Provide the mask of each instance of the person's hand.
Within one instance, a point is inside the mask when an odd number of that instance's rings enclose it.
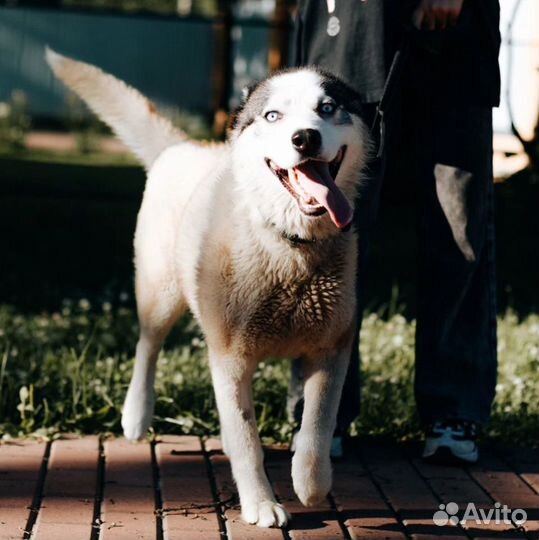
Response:
[[[461,12],[464,0],[420,0],[419,4],[413,13],[412,18],[413,25],[418,29],[434,30],[439,29],[443,30],[450,26],[455,25]]]

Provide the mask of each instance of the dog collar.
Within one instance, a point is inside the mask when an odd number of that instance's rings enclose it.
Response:
[[[301,245],[311,245],[316,243],[319,241],[315,238],[303,238],[298,235],[294,234],[291,235],[284,231],[281,231],[281,237],[289,242],[293,247],[297,247]]]
[[[321,239],[313,238],[303,238],[296,234],[290,234],[285,231],[277,229],[276,224],[270,222],[270,226],[278,230],[278,232],[281,238],[287,241],[293,247],[299,247],[305,245],[313,245],[328,240],[328,238]],[[348,232],[351,228],[351,224],[345,228],[341,230],[342,234]]]

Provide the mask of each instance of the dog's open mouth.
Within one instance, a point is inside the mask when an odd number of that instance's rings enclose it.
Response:
[[[349,225],[353,217],[353,211],[344,195],[337,186],[335,181],[346,153],[346,146],[343,146],[331,162],[310,159],[305,161],[293,168],[287,169],[281,168],[270,159],[266,158],[266,164],[295,199],[301,212],[308,216],[320,216],[327,211],[337,227],[344,228]]]

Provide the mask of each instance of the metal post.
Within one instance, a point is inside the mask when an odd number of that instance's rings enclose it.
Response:
[[[289,0],[275,0],[275,10],[271,28],[269,49],[268,56],[268,65],[270,74],[286,66],[288,58],[289,28],[289,7],[291,3]]]
[[[232,8],[233,0],[218,0],[218,13],[215,20],[214,27],[215,42],[213,76],[213,85],[214,91],[213,102],[214,120],[213,127],[214,133],[218,138],[222,138],[225,134],[228,117],[228,105],[229,93],[231,85],[232,69],[232,60],[231,56],[232,48],[231,32],[232,26]]]

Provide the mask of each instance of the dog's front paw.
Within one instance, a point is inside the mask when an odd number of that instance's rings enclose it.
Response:
[[[329,459],[316,459],[301,452],[296,451],[292,460],[292,475],[294,490],[299,499],[304,506],[314,506],[321,502],[327,495],[331,489],[332,481],[332,476],[331,463]]]
[[[265,501],[254,502],[250,502],[246,504],[242,504],[242,518],[247,522],[251,524],[255,524],[260,527],[280,527],[284,526],[288,523],[290,516],[284,506],[273,500],[263,500]]]
[[[149,428],[152,422],[154,403],[153,395],[148,397],[136,396],[128,392],[124,405],[122,413],[122,418],[121,422],[124,434],[127,439],[133,441],[137,441],[146,437]]]

